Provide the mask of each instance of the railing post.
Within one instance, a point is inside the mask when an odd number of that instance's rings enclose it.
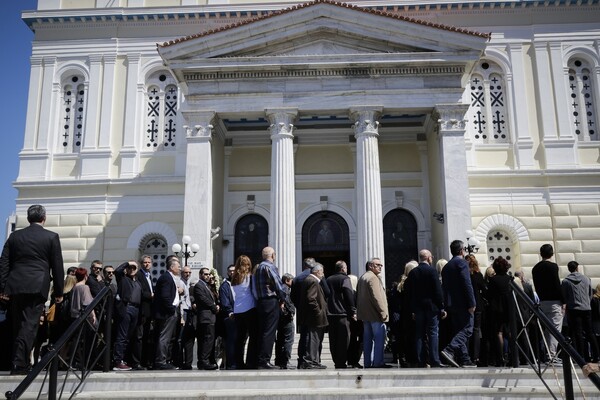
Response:
[[[106,347],[104,355],[104,365],[103,372],[108,372],[111,368],[111,361],[112,327],[112,323],[114,304],[114,298],[111,291],[107,298],[107,302],[106,306],[107,308],[105,316],[106,316],[105,331],[104,335],[105,339]]]
[[[570,356],[565,352],[563,352],[563,372],[565,388],[565,396],[566,400],[574,400],[574,393],[572,377],[572,361]]]
[[[51,362],[49,367],[50,369],[49,375],[48,392],[48,400],[56,400],[57,396],[58,371],[58,358],[54,357]]]

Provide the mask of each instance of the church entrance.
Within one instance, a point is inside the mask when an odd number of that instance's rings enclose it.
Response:
[[[391,288],[393,282],[399,282],[404,270],[405,264],[412,260],[418,260],[417,222],[411,213],[403,209],[395,209],[386,214],[383,221],[384,237],[385,271],[386,287]]]
[[[349,230],[347,223],[340,215],[332,212],[325,211],[316,213],[309,217],[302,227],[302,259],[312,257],[324,266],[326,276],[329,276],[335,272],[335,264],[339,259],[347,262],[349,275],[353,269],[350,263]]]
[[[255,214],[247,214],[238,220],[235,227],[234,250],[234,263],[240,255],[245,255],[249,257],[254,266],[262,261],[262,249],[268,245],[268,222],[261,215]]]

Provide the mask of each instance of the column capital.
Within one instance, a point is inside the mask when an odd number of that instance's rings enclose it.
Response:
[[[464,133],[466,126],[466,112],[468,111],[469,105],[465,104],[460,104],[437,104],[434,110],[434,113],[438,123],[440,132],[449,132]]]
[[[378,120],[383,110],[383,106],[362,106],[360,107],[351,107],[349,110],[350,119],[354,121],[353,128],[355,133],[355,137],[364,136],[378,136],[378,130],[379,124]]]
[[[183,126],[186,131],[186,135],[188,138],[193,137],[197,137],[212,138],[212,130],[214,127],[211,123],[217,113],[213,111],[183,111],[182,114],[188,124]]]
[[[280,136],[293,138],[294,122],[298,114],[298,110],[294,108],[282,108],[280,109],[265,109],[265,113],[271,123],[269,129],[272,139],[276,136]]]

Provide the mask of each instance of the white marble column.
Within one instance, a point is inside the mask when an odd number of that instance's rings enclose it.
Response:
[[[350,109],[350,117],[355,122],[353,126],[356,140],[356,190],[358,266],[362,266],[370,259],[374,257],[380,258],[385,266],[384,254],[383,221],[381,183],[378,144],[378,120],[384,107],[358,107]],[[381,277],[385,276],[384,269]]]
[[[182,112],[189,127],[187,131],[187,149],[185,183],[184,206],[183,234],[191,237],[193,243],[197,243],[200,248],[195,257],[189,260],[189,265],[197,268],[201,266],[213,267],[213,257],[210,231],[213,226],[213,180],[212,157],[212,127],[211,123],[215,115],[214,111],[205,111],[203,112]]]
[[[295,274],[295,239],[296,235],[295,228],[295,179],[293,137],[293,123],[297,115],[297,109],[267,109],[265,112],[271,124],[269,129],[272,143],[271,164],[271,182],[269,240],[276,253],[276,263],[281,276],[285,273]]]
[[[445,257],[449,257],[449,244],[455,239],[466,241],[466,231],[471,229],[471,215],[467,163],[465,153],[465,136],[466,122],[465,115],[469,106],[465,104],[438,104],[435,109],[438,116],[439,130],[439,147],[441,186],[441,193],[444,203],[444,239],[445,245],[443,249]]]

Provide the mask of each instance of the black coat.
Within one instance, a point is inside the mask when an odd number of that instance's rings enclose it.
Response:
[[[176,311],[176,307],[172,304],[177,291],[177,288],[173,278],[169,272],[165,271],[156,282],[153,303],[153,316],[155,319],[164,320],[174,315]]]
[[[216,324],[217,305],[212,293],[205,281],[199,280],[193,288],[194,297],[194,301],[196,305],[197,321],[198,324]]]

